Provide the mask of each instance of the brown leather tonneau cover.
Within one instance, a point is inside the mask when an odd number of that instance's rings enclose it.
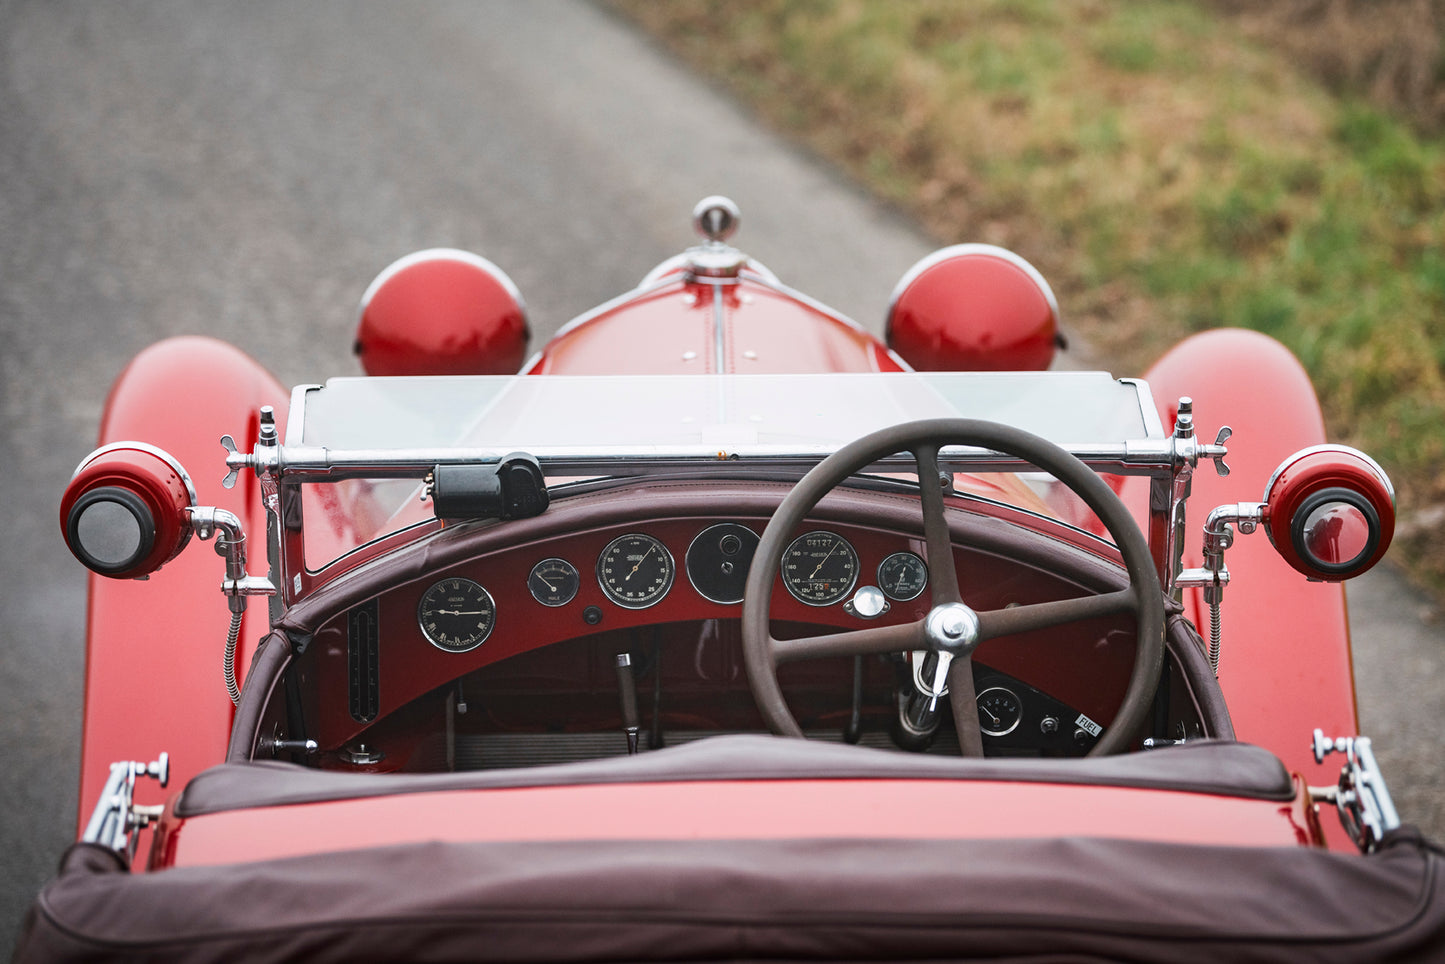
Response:
[[[1445,956],[1445,899],[1441,852],[1402,830],[1376,855],[1364,857],[1308,849],[1208,847],[1102,839],[685,841],[422,844],[130,876],[88,844],[72,848],[60,877],[41,892],[27,918],[15,961],[152,960],[461,961],[926,960],[1331,961],[1436,961]],[[946,814],[913,814],[912,819],[950,819]]]
[[[176,813],[185,818],[223,811],[410,793],[503,788],[690,781],[844,779],[971,780],[1125,787],[1287,801],[1295,795],[1290,775],[1272,753],[1260,747],[1229,741],[1193,741],[1180,746],[1109,757],[1066,759],[995,759],[935,757],[853,746],[752,735],[727,735],[635,756],[544,766],[437,774],[360,774],[318,770],[277,762],[228,763],[205,770],[189,783],[177,803]]]

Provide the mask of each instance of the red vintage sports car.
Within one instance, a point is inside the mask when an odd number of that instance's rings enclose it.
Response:
[[[983,244],[945,248],[904,275],[890,305],[886,345],[730,246],[739,212],[726,198],[706,198],[693,213],[702,241],[564,329],[529,360],[523,299],[502,270],[464,251],[426,250],[389,266],[363,295],[356,346],[368,375],[283,391],[259,365],[224,343],[194,337],[167,341],[137,356],[112,389],[97,450],[80,465],[59,507],[64,539],[92,575],[79,839],[28,914],[16,960],[815,960],[819,959],[1438,960],[1445,956],[1445,865],[1440,848],[1401,824],[1356,718],[1341,581],[1371,567],[1391,543],[1395,503],[1388,478],[1364,453],[1324,442],[1318,403],[1297,361],[1265,336],[1221,329],[1185,341],[1141,380],[1049,368],[1058,336],[1058,307],[1045,280],[1016,254]]]

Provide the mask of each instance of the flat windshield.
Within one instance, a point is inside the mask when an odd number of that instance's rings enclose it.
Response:
[[[1097,372],[1035,373],[899,373],[768,375],[341,378],[296,392],[285,442],[284,470],[303,483],[306,565],[316,568],[365,543],[430,517],[428,508],[418,501],[420,477],[437,462],[494,460],[518,450],[538,457],[552,479],[634,474],[662,462],[673,466],[699,460],[715,467],[722,458],[743,473],[783,460],[803,466],[872,431],[921,418],[965,417],[1011,424],[1075,451],[1163,437],[1146,385]]]
[[[1067,447],[1157,437],[1159,433],[1147,391],[1137,382],[1119,381],[1101,372],[1033,373],[902,373],[769,375],[342,378],[306,392],[297,419],[289,426],[286,445],[342,450],[485,450],[500,453],[523,450],[542,458],[583,455],[653,457],[823,455],[871,431],[915,419],[947,417],[981,418],[1016,426]]]

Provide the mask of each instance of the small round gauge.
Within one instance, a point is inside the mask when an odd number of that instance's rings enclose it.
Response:
[[[812,531],[798,538],[787,548],[782,561],[782,576],[785,586],[796,599],[811,606],[825,606],[838,602],[848,594],[856,583],[859,566],[857,553],[848,541],[835,533],[824,531]]]
[[[926,565],[922,558],[911,552],[903,551],[891,554],[882,561],[877,570],[878,587],[889,597],[898,601],[908,601],[917,598],[927,586],[928,574]]]
[[[650,607],[662,599],[670,589],[675,575],[674,560],[663,544],[654,537],[637,532],[617,537],[608,544],[598,559],[597,576],[602,589],[609,599],[624,608],[639,609]]]
[[[760,537],[750,529],[737,523],[722,523],[703,530],[691,543],[685,557],[685,568],[691,582],[700,595],[711,601],[723,604],[734,604],[742,602],[748,571]]]
[[[535,600],[545,606],[558,607],[565,605],[575,597],[580,587],[580,578],[578,570],[569,561],[554,557],[542,560],[533,567],[528,578],[528,587]]]
[[[418,622],[425,637],[436,647],[446,652],[461,653],[475,649],[486,640],[493,628],[496,612],[493,598],[485,588],[473,581],[462,578],[448,578],[433,584],[422,597],[418,607]]]
[[[990,736],[1004,736],[1017,728],[1022,719],[1023,711],[1022,703],[1018,695],[1012,690],[1005,687],[997,686],[983,690],[976,698],[980,725],[983,734]]]

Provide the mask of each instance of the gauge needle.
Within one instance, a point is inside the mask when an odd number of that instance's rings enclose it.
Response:
[[[540,572],[534,574],[537,579],[542,582],[550,589],[554,591],[556,590],[556,586],[545,578]]]
[[[1001,719],[994,714],[984,705],[980,704],[979,707],[983,712],[987,713],[992,720],[995,727],[1001,726]]]
[[[436,611],[439,615],[481,615],[485,614],[485,611],[472,611],[450,610],[440,609]]]
[[[816,578],[824,563],[829,559],[840,543],[835,541],[827,553],[818,564],[813,573],[809,578],[811,579]]]
[[[637,563],[624,579],[624,581],[630,580],[631,576],[637,572],[641,565],[651,553],[656,546],[649,546],[648,550],[640,557]]]

